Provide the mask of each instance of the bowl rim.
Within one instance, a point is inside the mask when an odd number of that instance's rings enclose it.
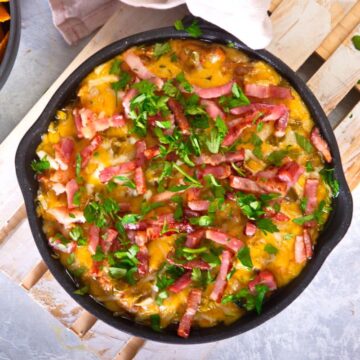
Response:
[[[21,30],[21,12],[18,0],[11,0],[9,3],[11,19],[10,20],[10,33],[8,43],[6,47],[4,56],[0,64],[0,91],[6,82],[10,74],[15,62],[17,55],[19,46]]]
[[[72,293],[76,288],[74,281],[60,262],[51,257],[52,253],[41,227],[41,221],[36,215],[34,199],[37,191],[37,185],[29,165],[31,160],[35,157],[35,149],[56,111],[69,99],[84,77],[97,66],[129,48],[136,45],[147,44],[175,39],[192,39],[186,32],[176,30],[172,27],[165,27],[136,34],[117,41],[100,50],[85,61],[69,75],[50,100],[41,115],[24,136],[18,147],[15,161],[17,177],[23,194],[31,230],[36,244],[41,255],[54,277],[73,299],[85,309],[101,320],[121,331],[140,337],[159,342],[190,345],[217,341],[239,335],[260,325],[278,314],[299,296],[312,280],[324,262],[326,258],[344,236],[351,222],[352,214],[352,197],[344,176],[339,151],[333,131],[325,114],[315,97],[303,81],[285,64],[279,59],[265,50],[256,51],[249,48],[232,35],[214,26],[202,25],[203,33],[197,40],[226,44],[234,43],[239,50],[244,52],[254,58],[260,59],[270,64],[293,86],[307,106],[312,116],[314,121],[329,144],[333,155],[333,166],[335,170],[335,175],[340,184],[340,191],[338,197],[333,200],[333,209],[325,227],[319,237],[313,258],[305,267],[298,277],[284,287],[280,289],[264,304],[263,311],[260,315],[248,314],[229,325],[220,325],[210,328],[193,329],[189,338],[185,339],[178,337],[174,328],[169,327],[158,333],[147,326],[139,324],[126,318],[113,316],[112,312],[97,302],[89,295],[81,296]]]

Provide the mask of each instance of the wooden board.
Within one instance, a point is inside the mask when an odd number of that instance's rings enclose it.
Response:
[[[32,298],[52,314],[65,326],[82,338],[84,345],[101,359],[170,359],[205,359],[217,344],[196,345],[190,348],[147,342],[120,332],[101,322],[85,311],[71,299],[49,273],[33,243],[20,191],[17,185],[14,168],[14,157],[19,140],[39,116],[50,98],[68,75],[87,58],[101,48],[118,39],[137,32],[170,24],[188,12],[184,6],[167,11],[157,11],[140,8],[132,8],[119,3],[118,10],[61,75],[0,146],[0,173],[8,175],[2,179],[0,190],[0,270],[8,275],[14,282],[22,284]],[[354,0],[339,1],[327,0],[274,0],[271,5],[274,37],[269,49],[295,70],[307,61],[310,55],[317,51],[326,61],[310,79],[309,85],[321,103],[328,115],[346,95],[360,77],[360,52],[355,51],[350,41],[352,34],[360,32],[359,23],[360,18],[359,3]],[[355,160],[360,154],[360,103],[348,114],[344,114],[344,119],[335,130],[338,141],[347,178],[352,189],[356,187],[360,181],[360,162]]]

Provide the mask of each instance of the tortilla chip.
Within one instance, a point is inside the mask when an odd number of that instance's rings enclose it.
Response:
[[[4,22],[10,20],[10,15],[7,10],[4,6],[0,4],[0,22]]]
[[[9,33],[11,32],[7,32],[5,36],[0,43],[0,62],[1,62],[3,57],[5,53],[6,48],[9,38]]]

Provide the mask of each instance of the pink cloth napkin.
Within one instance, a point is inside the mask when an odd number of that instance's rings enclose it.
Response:
[[[68,44],[72,45],[80,40],[105,23],[111,16],[119,3],[118,0],[49,0],[50,5],[52,12],[54,23]]]

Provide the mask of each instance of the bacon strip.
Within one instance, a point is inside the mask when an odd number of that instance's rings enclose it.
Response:
[[[140,57],[135,54],[132,49],[130,49],[123,54],[124,61],[127,63],[130,68],[139,78],[144,80],[148,80],[156,85],[159,90],[161,89],[164,83],[163,80],[158,77],[148,70],[141,60]]]
[[[197,230],[192,233],[188,234],[186,239],[185,246],[189,248],[195,248],[200,244],[201,240],[205,235],[205,230],[199,229],[201,230]]]
[[[200,289],[192,289],[188,297],[186,310],[180,322],[177,333],[180,337],[187,338],[189,337],[192,322],[195,315],[200,304],[202,294]]]
[[[99,245],[100,239],[100,229],[94,225],[90,225],[89,231],[88,248],[88,249],[91,254],[95,254],[96,252],[97,246]]]
[[[257,194],[262,194],[267,192],[259,186],[256,181],[250,179],[237,176],[230,176],[230,180],[229,184],[232,188],[246,192],[249,192]]]
[[[251,237],[255,235],[257,228],[255,224],[249,221],[248,221],[245,226],[244,230],[244,234]]]
[[[80,154],[82,159],[81,168],[84,168],[89,162],[91,157],[95,151],[100,145],[102,143],[103,139],[100,135],[96,135],[91,141],[90,144],[83,149]]]
[[[271,272],[267,270],[263,270],[253,279],[255,280],[250,281],[248,285],[249,290],[253,293],[256,293],[256,285],[261,284],[266,285],[269,289],[271,291],[277,289],[277,285],[274,276]]]
[[[207,211],[210,205],[210,201],[208,200],[193,200],[195,201],[190,201],[188,202],[188,206],[191,210],[196,211]]]
[[[226,247],[227,248],[235,253],[237,253],[244,245],[244,243],[240,240],[234,237],[222,232],[214,230],[206,230],[205,235],[206,238]]]
[[[211,118],[215,120],[216,120],[217,117],[219,117],[223,120],[225,119],[225,115],[218,105],[213,101],[207,100],[202,100],[201,99],[200,104],[204,106],[206,111]]]
[[[308,178],[305,183],[304,192],[304,196],[307,200],[305,212],[306,215],[310,214],[314,212],[317,206],[317,193],[319,182],[319,180],[314,178]]]
[[[70,210],[65,207],[57,207],[55,208],[51,208],[46,210],[49,214],[53,216],[56,220],[58,222],[66,227],[68,227],[72,224],[77,223],[83,223],[86,221],[82,211],[75,209]]]
[[[330,163],[332,161],[332,157],[329,146],[328,145],[321,135],[319,129],[316,127],[314,127],[311,133],[310,138],[311,142],[314,146],[323,156],[326,162]]]
[[[122,103],[124,111],[125,116],[128,120],[130,118],[131,106],[131,101],[138,93],[136,89],[132,88],[125,94],[125,95],[122,100]]]
[[[167,289],[175,293],[178,293],[186,288],[190,285],[191,281],[191,275],[192,273],[193,272],[189,271],[184,274],[178,279],[170,286]]]
[[[119,165],[108,167],[102,170],[99,175],[100,180],[103,184],[109,181],[115,176],[123,174],[128,173],[135,170],[136,166],[136,165],[135,161],[129,161],[131,162],[126,162]]]
[[[69,242],[65,244],[58,238],[54,237],[50,237],[48,240],[49,245],[54,249],[68,254],[72,253],[76,250],[77,246],[76,242],[72,241]]]
[[[139,166],[144,166],[146,161],[145,153],[146,149],[146,142],[143,140],[138,140],[135,144],[135,157],[136,165]]]
[[[230,152],[223,154],[215,154],[211,155],[203,154],[199,157],[195,158],[195,162],[198,166],[199,165],[205,164],[214,166],[226,162],[234,162],[234,163],[238,162],[243,161],[245,157],[245,153],[244,149],[241,149],[234,152]]]
[[[151,160],[152,159],[160,154],[160,148],[158,146],[154,146],[154,147],[149,148],[144,151],[144,155],[147,160]]]
[[[229,130],[224,139],[222,143],[223,146],[231,146],[241,135],[244,130],[252,125],[252,123],[254,116],[249,116],[251,117],[246,118],[240,122],[240,123],[229,128]]]
[[[103,131],[111,127],[120,127],[125,125],[126,123],[122,116],[123,115],[116,114],[110,117],[98,117],[94,112],[89,109],[83,108],[79,109],[74,109],[73,112],[74,119],[77,130],[77,134],[79,138],[91,139],[95,136],[97,132]]]
[[[193,87],[195,92],[200,98],[205,99],[210,99],[217,98],[224,95],[228,94],[231,90],[234,83],[233,81],[221,86],[208,88],[202,88],[195,86]]]
[[[308,230],[306,229],[304,229],[303,232],[303,238],[305,250],[306,256],[308,259],[311,258],[313,253],[312,244],[311,238]]]
[[[207,175],[212,175],[217,179],[224,179],[228,178],[231,174],[231,169],[229,165],[220,165],[214,166],[208,165],[203,169],[199,169],[198,174],[203,177]]]
[[[304,238],[302,235],[298,235],[295,239],[295,248],[294,246],[295,262],[297,263],[301,263],[305,261],[306,259],[306,251],[305,247]]]
[[[197,268],[203,270],[210,270],[211,268],[211,266],[207,263],[201,259],[197,259],[191,260],[185,263],[180,263],[173,259],[170,253],[167,257],[168,262],[173,265],[184,268],[184,269],[191,270]]]
[[[135,169],[135,174],[134,178],[136,186],[137,193],[140,195],[144,194],[146,191],[147,190],[146,185],[146,181],[144,172],[142,168],[140,166]]]
[[[147,250],[146,244],[148,240],[147,233],[147,231],[138,231],[135,235],[135,242],[139,247],[139,251],[136,256],[136,257],[139,261],[138,268],[138,272],[140,275],[144,275],[149,272],[148,271],[149,267],[148,263],[149,259],[148,248]]]
[[[226,250],[225,249],[222,253],[221,258],[221,263],[219,272],[216,279],[214,287],[210,295],[210,299],[219,303],[221,299],[227,284],[227,280],[226,278],[228,273],[229,273],[231,266],[231,262],[232,256],[230,252]]]
[[[75,193],[79,190],[79,186],[74,178],[66,184],[65,189],[67,197],[68,208],[71,209],[72,209],[78,206],[73,203]]]
[[[118,236],[118,232],[114,229],[110,228],[108,228],[105,233],[102,237],[101,240],[101,244],[102,250],[106,253],[110,250],[113,245],[114,241],[117,237]]]
[[[266,86],[254,84],[246,84],[244,88],[244,91],[247,96],[259,98],[263,99],[268,98],[274,98],[289,99],[293,98],[291,93],[291,89],[289,88],[271,85],[266,85]]]
[[[303,173],[304,172],[304,168],[296,162],[294,161],[290,161],[280,167],[277,173],[277,177],[282,181],[286,183],[287,183],[288,187],[289,188],[295,184]]]
[[[70,138],[62,138],[59,143],[58,143],[54,145],[55,153],[55,157],[56,161],[59,165],[61,170],[67,170],[69,166],[73,159],[74,145],[74,141]]]
[[[182,107],[177,101],[172,98],[171,97],[168,101],[168,105],[171,110],[174,114],[175,118],[175,120],[180,128],[181,131],[183,135],[190,135],[190,126],[188,121],[183,111]]]

